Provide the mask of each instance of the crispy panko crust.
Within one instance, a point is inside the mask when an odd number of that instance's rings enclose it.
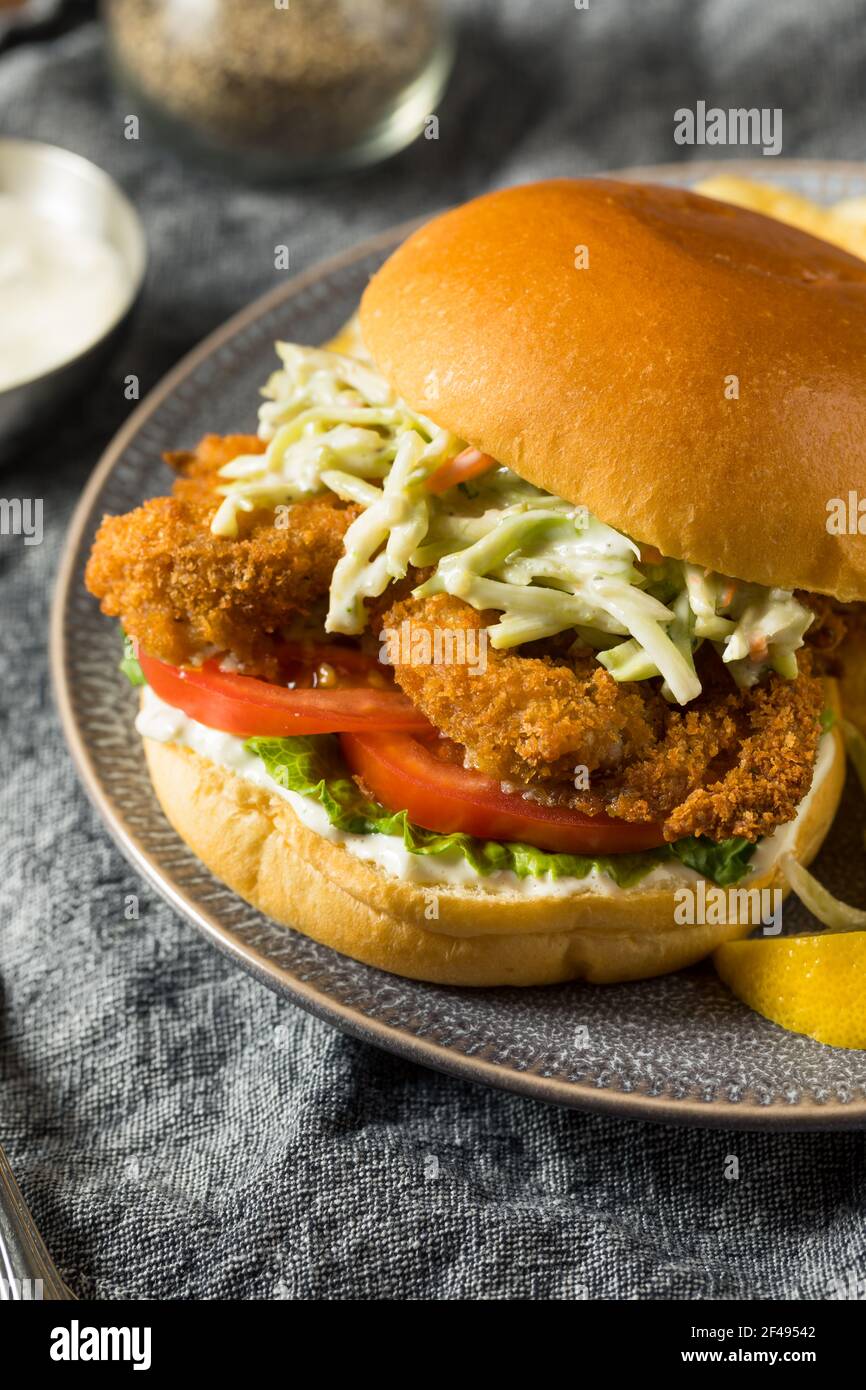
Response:
[[[810,674],[808,654],[801,660],[801,674],[794,682],[774,678],[751,690],[734,691],[712,652],[703,665],[704,693],[685,711],[669,706],[648,683],[617,684],[589,655],[566,661],[487,650],[487,671],[473,676],[468,665],[396,665],[396,681],[438,729],[465,747],[467,763],[504,781],[536,789],[544,798],[594,815],[604,813],[624,820],[661,823],[668,841],[699,833],[718,840],[737,835],[753,841],[791,819],[812,782],[824,695],[820,681]],[[406,599],[392,606],[382,617],[383,629],[415,631],[483,626],[491,616],[476,613],[460,600],[442,595],[427,599]],[[590,790],[582,790],[573,778],[580,766],[592,773]]]
[[[801,674],[792,682],[775,676],[753,689],[730,692],[710,685],[688,711],[669,710],[664,735],[649,757],[625,769],[620,790],[608,800],[608,813],[631,820],[662,819],[667,840],[702,834],[716,841],[737,835],[753,841],[792,819],[811,785],[820,734],[820,717],[824,701],[822,682],[810,673],[808,654],[801,654]]]
[[[494,650],[486,644],[486,670],[466,664],[395,666],[396,681],[433,724],[450,738],[466,747],[468,765],[505,780],[527,785],[573,780],[577,762],[590,771],[614,768],[653,742],[653,729],[643,699],[632,688],[619,685],[589,657],[578,665],[556,664],[552,659],[518,656]],[[391,606],[382,617],[382,630],[399,632],[404,622],[412,633],[485,628],[495,615],[479,613],[461,600],[444,594],[424,600],[408,598]]]
[[[343,535],[358,510],[323,497],[297,503],[285,514],[286,526],[276,525],[273,510],[241,514],[238,539],[214,536],[208,525],[221,499],[215,490],[217,468],[241,453],[260,452],[265,444],[255,436],[206,436],[193,453],[171,455],[168,460],[180,473],[171,497],[154,498],[127,515],[103,518],[84,576],[88,588],[100,601],[103,613],[117,618],[148,653],[173,664],[183,664],[208,651],[228,651],[247,669],[274,675],[280,630],[296,614],[305,614],[327,595],[333,569],[342,552]]]

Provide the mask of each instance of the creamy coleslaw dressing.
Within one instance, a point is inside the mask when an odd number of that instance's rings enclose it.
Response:
[[[543,876],[522,878],[508,869],[481,876],[458,854],[422,855],[410,853],[399,837],[380,834],[351,834],[331,826],[324,808],[316,800],[281,787],[269,776],[261,759],[247,750],[242,739],[207,727],[163,701],[148,686],[143,688],[141,709],[135,723],[140,736],[159,742],[175,743],[232,772],[270,794],[283,798],[304,825],[320,836],[343,847],[356,858],[373,863],[383,871],[407,882],[472,889],[490,895],[504,893],[531,898],[564,898],[588,892],[613,896],[694,883],[701,875],[682,863],[660,864],[630,889],[621,889],[610,877],[593,869],[584,878]],[[751,879],[768,871],[774,862],[795,844],[797,828],[819,786],[829,772],[833,758],[832,738],[826,735],[821,740],[812,786],[801,804],[796,818],[760,842],[752,861],[752,869],[739,886],[747,886]]]

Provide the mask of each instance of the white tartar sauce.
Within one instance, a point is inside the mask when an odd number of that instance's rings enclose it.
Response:
[[[118,251],[94,234],[69,227],[35,209],[22,199],[0,192],[0,390],[19,385],[61,365],[97,340],[116,320],[128,297],[130,276]]]

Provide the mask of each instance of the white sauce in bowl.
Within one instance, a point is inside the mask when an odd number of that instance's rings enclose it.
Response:
[[[25,200],[0,192],[0,391],[25,383],[69,361],[98,340],[116,322],[129,298],[130,275],[119,253],[99,236],[68,226],[37,211]]]

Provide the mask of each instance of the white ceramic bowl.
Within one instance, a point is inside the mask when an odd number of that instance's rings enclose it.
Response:
[[[0,193],[12,195],[64,226],[100,237],[118,253],[127,271],[127,293],[113,318],[96,340],[91,340],[81,351],[49,370],[0,391],[0,456],[8,456],[33,424],[44,423],[56,406],[87,384],[122,334],[140,293],[146,268],[146,245],[142,225],[134,207],[114,181],[102,169],[82,157],[58,147],[26,139],[2,138],[0,142]]]

